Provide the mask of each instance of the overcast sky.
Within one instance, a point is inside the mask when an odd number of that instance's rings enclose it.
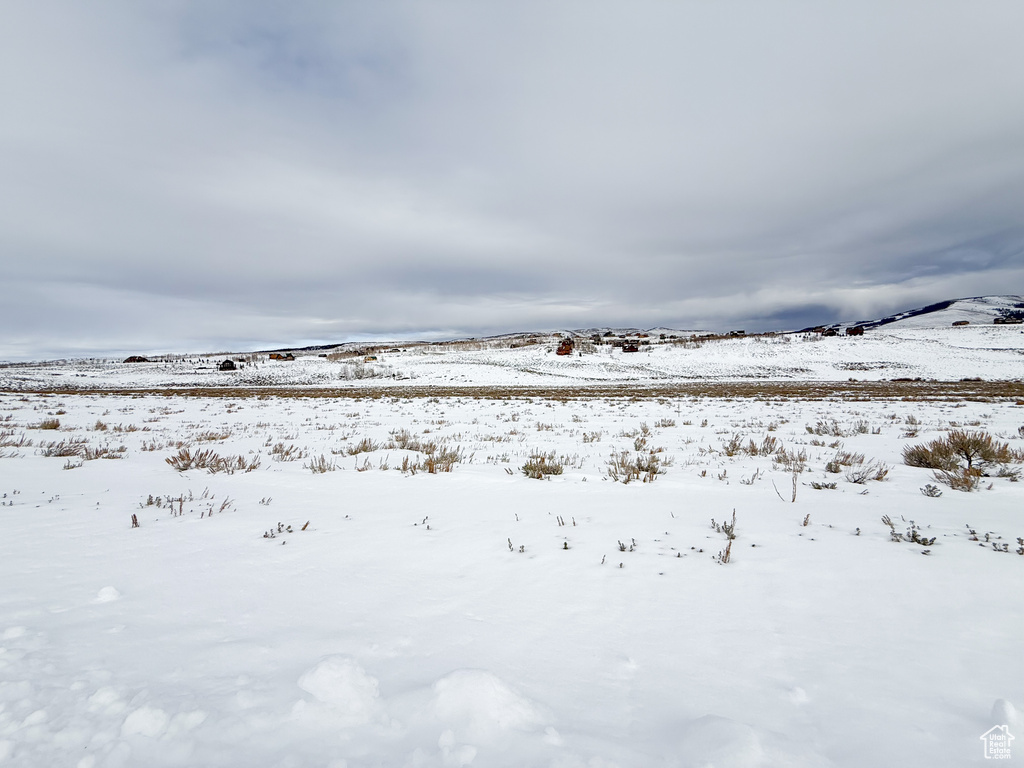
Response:
[[[1024,3],[991,1],[721,2],[499,2],[62,2],[6,0],[0,9],[0,359],[175,351],[242,350],[366,338],[432,338],[526,330],[624,326],[760,330],[866,318],[962,296],[1024,292]]]

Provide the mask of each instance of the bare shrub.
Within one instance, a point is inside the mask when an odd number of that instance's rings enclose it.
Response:
[[[5,431],[0,431],[0,448],[18,447],[31,447],[34,443],[23,433],[16,438],[13,430],[7,430]]]
[[[818,435],[826,435],[838,437],[842,437],[847,436],[836,420],[831,420],[827,422],[819,420],[814,427],[806,426],[807,433]]]
[[[980,431],[958,430],[951,431],[945,438],[937,438],[926,444],[905,447],[903,451],[904,464],[933,469],[936,480],[954,489],[970,492],[979,486],[981,477],[986,476],[995,468],[996,474],[1016,480],[1019,474],[1018,470],[1004,466],[1010,463],[1017,463],[1024,459],[1021,453],[1010,449],[1008,443],[995,441],[990,434]]]
[[[365,364],[361,362],[349,362],[342,363],[341,369],[338,374],[338,378],[342,380],[355,380],[389,378],[394,376],[394,372],[390,366]]]
[[[377,450],[382,446],[369,438],[364,438],[354,446],[347,447],[346,451],[348,455],[353,456],[362,453],[372,452]]]
[[[613,453],[607,463],[607,474],[613,481],[620,482],[627,484],[639,478],[639,474],[636,469],[629,451],[624,451]]]
[[[933,473],[936,480],[948,486],[952,489],[967,492],[971,492],[978,489],[980,485],[982,474],[980,470],[976,468],[958,467],[954,469],[948,469],[938,470]]]
[[[736,537],[736,514],[734,508],[731,522],[724,522],[719,524],[712,518],[711,525],[717,532],[722,533],[727,536],[727,544],[725,549],[719,552],[715,559],[720,564],[729,564],[731,557],[731,546]]]
[[[221,472],[232,474],[237,471],[251,472],[261,465],[259,455],[247,460],[244,456],[220,456],[210,449],[206,449],[192,453],[190,448],[182,447],[176,455],[166,458],[165,461],[174,469],[178,471],[187,471],[191,469],[204,469],[213,474]]]
[[[908,521],[909,527],[905,534],[897,532],[895,524],[887,514],[881,517],[882,523],[890,529],[890,540],[894,542],[903,542],[914,543],[926,547],[934,546],[937,537],[926,537],[921,535],[922,528],[916,524],[913,520]],[[928,554],[929,550],[924,550],[922,554]]]
[[[319,474],[334,471],[337,469],[336,463],[332,460],[327,459],[325,455],[321,454],[319,458],[310,460],[309,464],[304,464],[304,468],[310,469],[315,474]]]
[[[909,466],[943,470],[955,468],[958,464],[957,458],[953,455],[952,447],[945,438],[937,438],[929,443],[903,447],[903,462]]]
[[[405,450],[419,450],[418,446],[418,442],[410,431],[406,429],[397,429],[390,432],[391,438],[390,448]]]
[[[460,448],[450,449],[446,447],[440,447],[427,455],[420,465],[420,469],[430,474],[434,474],[442,472],[451,472],[456,463],[460,463],[463,459],[463,454]]]
[[[77,438],[64,441],[46,442],[39,443],[39,454],[46,457],[65,457],[80,456],[85,449],[87,441],[83,438]]]
[[[641,480],[646,483],[653,482],[659,474],[664,474],[663,462],[657,450],[631,455],[629,451],[623,451],[612,454],[607,464],[606,474],[614,481],[627,484],[635,480]]]
[[[784,448],[780,448],[773,458],[774,463],[787,471],[798,473],[805,470],[808,457],[806,450],[802,449],[799,452],[795,451],[788,451]]]
[[[837,463],[842,466],[851,466],[863,464],[865,459],[864,454],[860,453],[855,453],[847,451],[837,451],[834,460]]]
[[[45,419],[38,424],[33,427],[42,430],[58,430],[60,427],[60,421],[56,418],[48,418],[50,419]]]
[[[307,453],[293,444],[286,444],[282,442],[277,442],[270,450],[270,454],[274,461],[287,462],[299,460],[306,458]]]
[[[120,444],[116,449],[112,449],[108,446],[102,446],[95,448],[86,446],[80,455],[83,460],[88,461],[99,459],[123,459],[127,452],[126,446]]]
[[[856,484],[864,484],[870,480],[882,482],[886,479],[889,469],[885,464],[878,462],[872,462],[866,465],[852,467],[845,473],[845,479],[849,482]]]
[[[521,467],[521,471],[528,477],[535,479],[542,479],[546,476],[553,475],[561,475],[564,470],[564,462],[560,461],[554,451],[547,454],[537,452],[533,452],[526,463]]]
[[[760,445],[756,444],[751,440],[747,448],[747,453],[752,456],[769,456],[775,453],[781,446],[781,442],[774,436],[768,435],[761,441]]]
[[[955,430],[946,437],[953,453],[957,458],[965,463],[968,468],[972,468],[976,463],[981,465],[1004,464],[1020,460],[1020,456],[1009,448],[1008,443],[995,441],[992,436],[984,432],[971,432],[960,430]]]
[[[743,441],[740,435],[736,432],[728,441],[723,443],[722,449],[726,456],[733,457],[742,451],[744,446]]]
[[[408,450],[426,454],[434,453],[438,447],[436,441],[423,440],[415,436],[406,429],[396,430],[391,432],[391,439],[386,447],[391,449]],[[495,441],[501,441],[506,438],[496,438]]]

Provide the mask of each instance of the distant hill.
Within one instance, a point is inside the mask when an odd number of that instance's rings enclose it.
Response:
[[[841,333],[851,326],[863,326],[866,330],[890,325],[903,328],[934,328],[951,326],[955,322],[965,322],[975,325],[991,325],[997,316],[1024,316],[1024,296],[1018,295],[973,297],[947,300],[880,318],[843,322],[820,326],[834,329]],[[340,351],[356,352],[381,350],[386,348],[459,343],[474,343],[489,344],[534,342],[543,338],[562,336],[586,337],[610,334],[617,336],[635,336],[643,334],[653,337],[686,338],[692,335],[701,336],[712,332],[707,330],[666,328],[610,327],[605,326],[556,331],[518,331],[495,335],[426,341],[394,341],[382,340],[298,346],[256,350],[252,354],[268,354],[272,352],[321,353]],[[810,326],[801,331],[811,331]],[[717,333],[726,333],[722,328]]]
[[[903,328],[933,328],[950,326],[955,322],[965,322],[975,324],[991,325],[996,317],[1017,316],[1024,316],[1024,296],[1016,295],[1000,295],[951,299],[877,319],[838,323],[825,326],[841,331],[848,327],[859,325],[867,329],[893,325]]]

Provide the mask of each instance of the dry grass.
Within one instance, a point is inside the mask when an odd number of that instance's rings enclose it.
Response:
[[[196,435],[193,439],[197,442],[214,442],[224,440],[232,436],[230,431],[221,432],[217,431],[205,431]]]
[[[112,449],[108,446],[102,446],[95,448],[86,446],[80,455],[83,460],[89,461],[99,459],[123,459],[127,452],[126,446],[121,445],[116,448]]]
[[[182,472],[194,469],[204,469],[212,474],[221,472],[232,474],[237,471],[251,472],[260,466],[260,459],[258,455],[249,460],[242,456],[220,456],[210,449],[206,449],[193,453],[190,448],[185,447],[180,449],[176,455],[166,458],[166,463],[176,470]]]
[[[0,448],[7,448],[12,447],[16,448],[25,447],[31,447],[34,442],[23,433],[16,438],[13,430],[0,431]]]
[[[38,449],[40,454],[45,457],[76,457],[81,455],[85,451],[87,442],[84,438],[73,438],[73,439],[51,442],[41,442]]]
[[[528,460],[520,469],[527,477],[535,479],[542,479],[546,476],[555,475],[561,475],[564,470],[564,462],[560,461],[554,451],[547,454],[533,451]]]
[[[862,466],[851,467],[845,474],[845,479],[849,482],[856,484],[865,484],[870,480],[881,482],[885,480],[889,471],[889,467],[882,463],[878,462],[872,462]]]
[[[369,453],[377,450],[382,446],[369,438],[363,438],[360,442],[353,446],[347,447],[346,451],[347,455],[352,456],[362,453]]]
[[[304,468],[310,469],[315,474],[322,474],[328,472],[335,471],[337,467],[335,462],[326,458],[322,453],[319,458],[310,460],[309,464],[304,464]]]
[[[464,457],[460,448],[450,449],[446,447],[440,447],[433,452],[427,455],[419,465],[419,469],[430,474],[434,474],[444,472],[451,472],[456,464],[461,462]]]
[[[245,398],[352,399],[465,397],[488,399],[537,398],[563,401],[592,399],[597,397],[636,400],[695,397],[775,400],[788,399],[807,401],[837,400],[852,401],[899,400],[912,402],[945,401],[951,402],[1009,400],[1024,402],[1024,381],[898,381],[827,382],[693,381],[645,387],[635,383],[554,387],[487,386],[447,386],[441,387],[397,384],[393,386],[353,387],[313,387],[302,389],[275,386],[257,387],[168,387],[146,388],[6,388],[0,391],[22,394],[134,396],[143,395],[241,399]]]
[[[620,451],[611,455],[607,463],[606,475],[614,481],[628,484],[636,480],[641,480],[645,483],[653,482],[659,474],[664,474],[663,463],[658,451],[644,452],[632,454],[628,451]]]
[[[843,467],[851,467],[863,464],[865,459],[864,454],[845,451],[837,451],[834,457],[826,464],[825,469],[828,472],[837,474],[843,471]]]
[[[799,473],[803,472],[806,468],[806,464],[809,456],[804,448],[799,451],[780,448],[773,457],[773,463],[777,468],[781,468],[788,472]]]
[[[274,461],[287,462],[299,460],[306,458],[307,452],[292,444],[285,445],[283,442],[279,442],[271,447],[270,454]]]

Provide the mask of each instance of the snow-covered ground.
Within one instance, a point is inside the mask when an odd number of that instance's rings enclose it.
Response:
[[[1024,530],[1024,484],[993,476],[977,491],[922,495],[933,473],[901,464],[902,448],[961,428],[985,430],[1020,450],[1024,409],[1012,399],[994,402],[873,402],[589,397],[571,400],[379,397],[359,399],[7,393],[0,393],[0,760],[3,766],[669,766],[958,766],[986,764],[981,736],[997,724],[1024,738],[1023,556],[1015,553]],[[562,360],[542,349],[460,352],[455,364],[438,365],[428,353],[399,353],[380,362],[419,381],[542,381],[695,375],[984,377],[1019,378],[1022,335],[1016,329],[968,327],[812,341],[747,339],[635,354],[607,353]],[[3,388],[49,379],[93,387],[187,381],[159,366],[6,368]],[[183,449],[231,459],[235,472],[177,471],[167,463]],[[655,482],[615,482],[608,461],[659,458]],[[292,371],[298,380],[343,364],[314,359],[252,368]],[[451,473],[401,470],[427,461],[430,441],[454,458]],[[565,469],[540,481],[520,471],[535,453]],[[884,515],[905,535],[914,525],[931,544],[894,541]],[[864,454],[861,463],[825,471],[839,453]],[[885,479],[853,483],[858,468]],[[1022,764],[1023,741],[1004,764]]]
[[[964,327],[917,327],[895,324],[873,329],[861,337],[806,334],[722,338],[708,341],[663,343],[657,338],[634,354],[605,344],[583,354],[556,356],[557,334],[539,344],[513,347],[509,344],[408,346],[400,351],[377,353],[375,362],[364,362],[362,357],[331,360],[309,353],[291,361],[272,361],[264,355],[234,371],[220,372],[216,366],[225,356],[124,364],[119,361],[65,361],[0,366],[0,389],[74,388],[79,389],[179,387],[274,386],[377,388],[384,386],[508,386],[549,387],[621,384],[633,386],[658,385],[705,379],[732,380],[736,379],[830,381],[918,378],[954,381],[964,378],[1003,380],[1024,378],[1024,333],[1021,326],[972,325]]]

